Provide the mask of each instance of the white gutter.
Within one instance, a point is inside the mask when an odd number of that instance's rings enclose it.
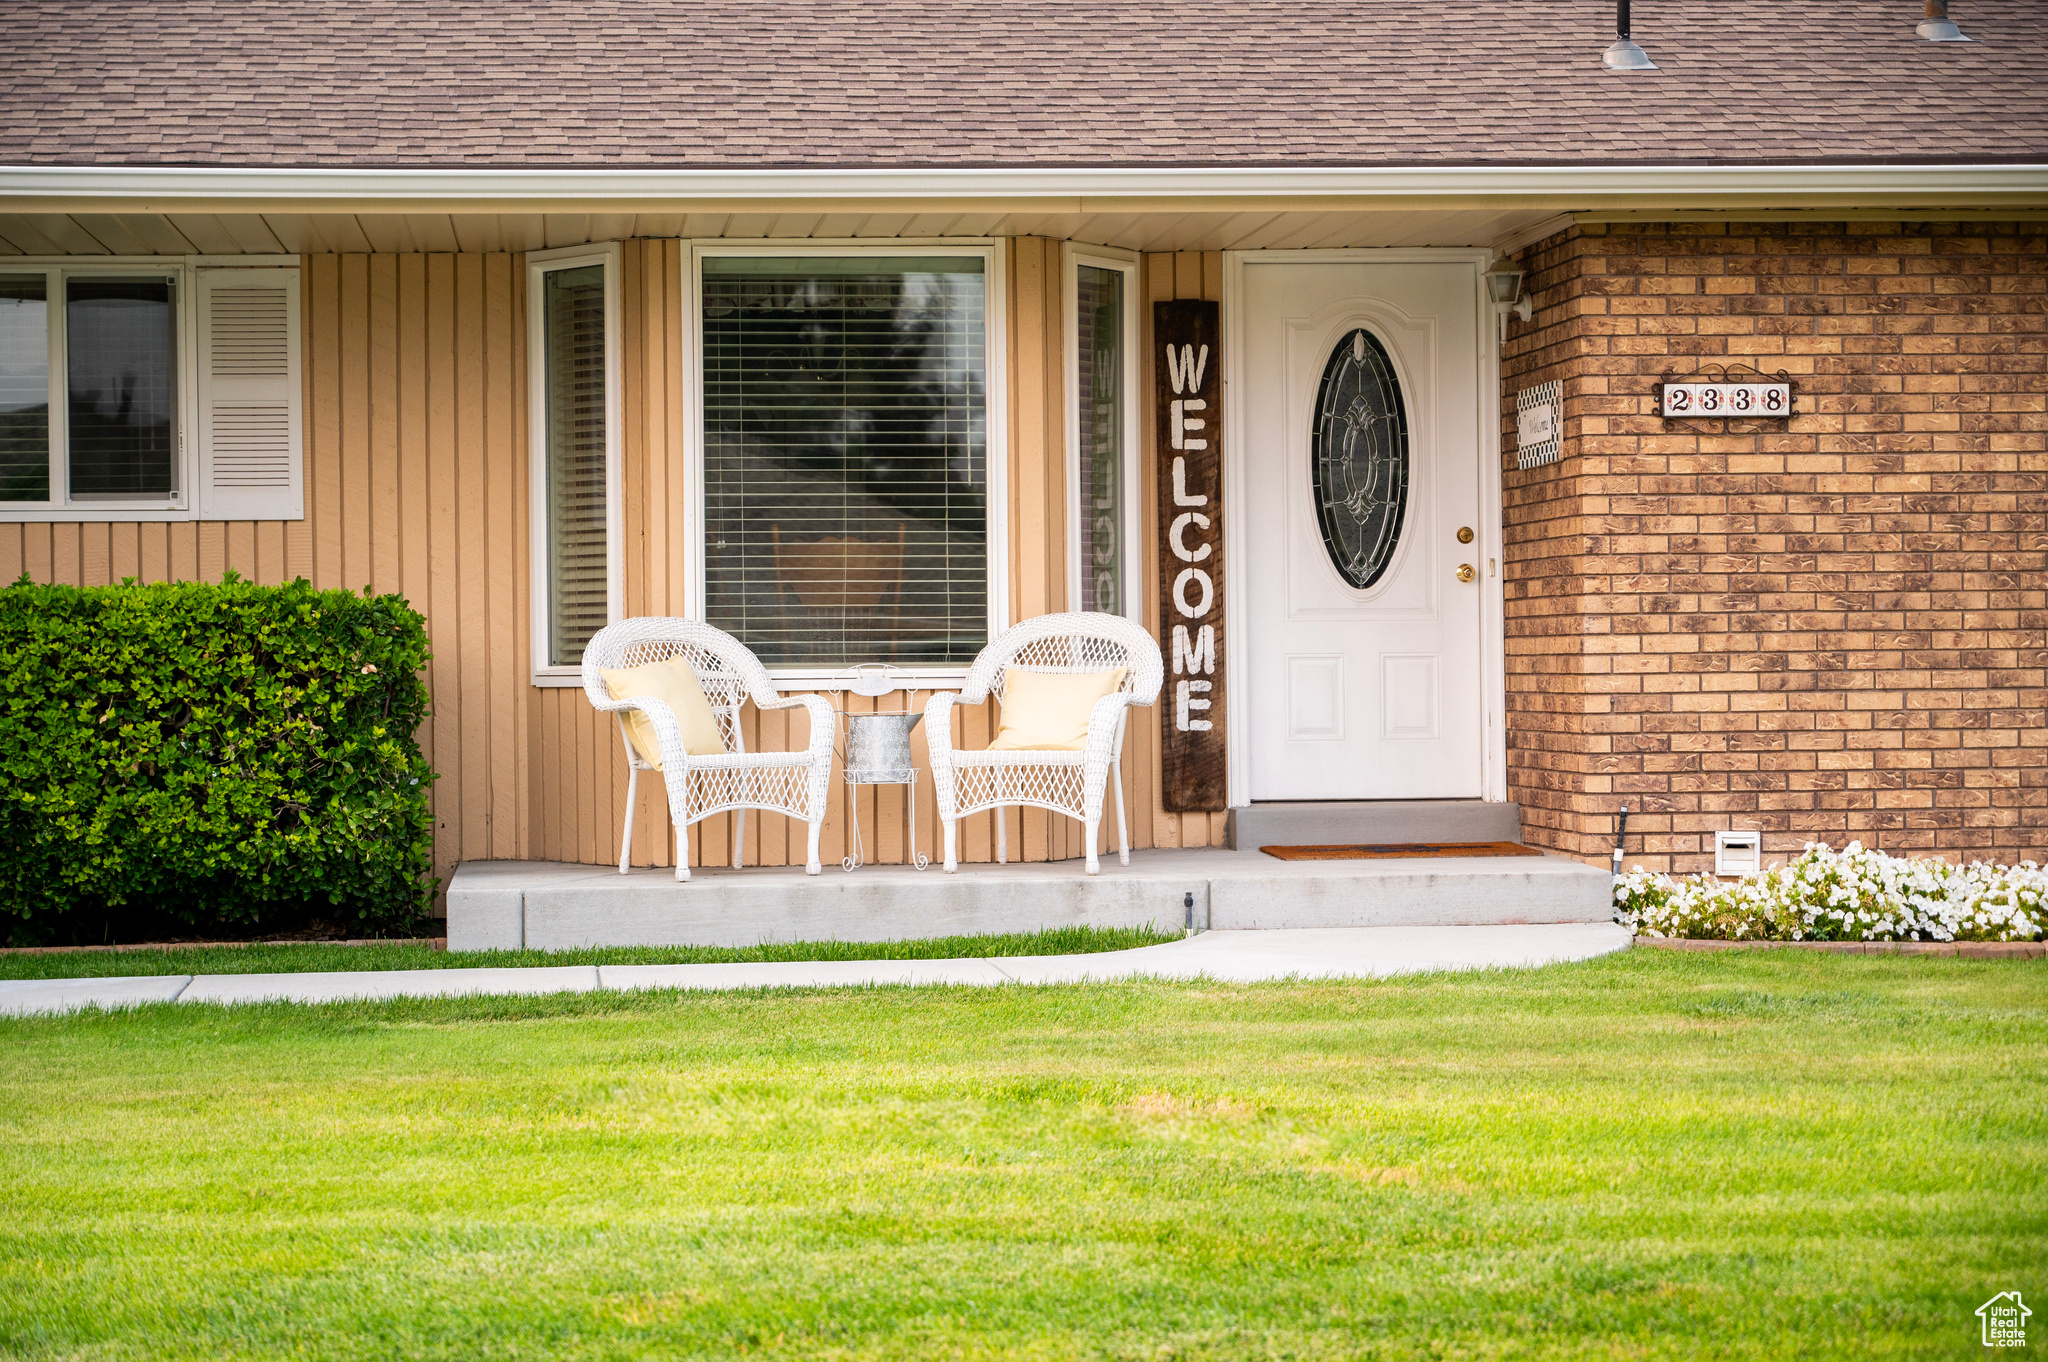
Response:
[[[1786,203],[1911,198],[1947,203],[2036,201],[2048,206],[2048,165],[1843,165],[1839,166],[1539,166],[1408,168],[1309,168],[1241,167],[1100,169],[1095,168],[684,170],[180,168],[117,166],[0,166],[0,198],[31,212],[37,200],[146,199],[164,206],[197,200],[333,201],[353,204],[473,201],[591,201],[896,199],[1111,200],[1124,202],[1229,198],[1395,198],[1604,201],[1770,199]]]

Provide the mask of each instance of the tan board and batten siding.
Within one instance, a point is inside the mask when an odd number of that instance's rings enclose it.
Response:
[[[304,256],[306,519],[297,521],[0,524],[0,578],[92,585],[122,580],[217,580],[229,569],[266,584],[303,576],[322,587],[401,593],[427,617],[434,653],[428,676],[435,707],[419,738],[435,768],[436,872],[445,878],[461,860],[524,858],[600,863],[615,859],[625,810],[625,767],[615,727],[592,711],[581,690],[531,687],[524,256],[514,253],[354,253]],[[637,239],[623,246],[625,611],[631,615],[681,614],[685,608],[683,250],[676,239]],[[1060,242],[1018,237],[1008,243],[1009,574],[1013,620],[1068,606],[1063,320]],[[1221,845],[1224,815],[1167,813],[1159,805],[1157,709],[1134,713],[1124,771],[1134,847]],[[1221,256],[1214,251],[1144,255],[1140,287],[1141,335],[1148,336],[1152,300],[1221,297]],[[1037,860],[1080,857],[1080,828],[1070,820],[1011,810],[1011,854]],[[860,788],[857,814],[871,857],[903,860],[903,790]],[[747,864],[802,864],[804,831],[779,815],[749,815],[744,853]],[[657,784],[644,789],[636,813],[635,860],[672,864],[673,839]],[[804,716],[747,712],[749,745],[772,749],[805,742]],[[701,824],[691,844],[694,863],[729,863],[733,820],[721,815]],[[849,843],[844,786],[835,781],[823,845],[829,862]],[[993,859],[993,815],[962,820],[962,859]],[[1154,522],[1149,403],[1139,478],[1143,526]],[[1146,539],[1142,575],[1148,628],[1156,623],[1157,545]],[[938,831],[928,778],[919,792],[919,848],[936,848]],[[993,706],[963,714],[964,740],[974,746],[992,736]],[[845,702],[860,708],[901,706],[901,695]],[[1151,389],[1150,343],[1146,343],[1139,395]],[[1114,846],[1113,816],[1104,820],[1103,847]]]

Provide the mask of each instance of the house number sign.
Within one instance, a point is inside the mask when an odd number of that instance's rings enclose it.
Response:
[[[1180,300],[1153,304],[1161,619],[1160,635],[1169,667],[1161,709],[1163,807],[1172,812],[1213,812],[1227,809],[1223,588],[1223,532],[1219,336],[1219,305],[1214,301]]]
[[[1661,415],[1667,418],[1790,417],[1793,413],[1792,394],[1789,382],[1667,382],[1661,385]]]

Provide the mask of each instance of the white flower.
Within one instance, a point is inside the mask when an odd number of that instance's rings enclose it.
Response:
[[[1727,884],[1705,874],[1678,882],[1637,867],[1615,884],[1615,920],[1652,934],[1798,940],[1819,934],[1866,940],[2034,940],[2044,935],[2036,912],[2048,896],[2048,872],[2031,861],[2010,867],[1979,862],[1961,867],[1942,860],[1898,858],[1853,842],[1837,853],[1823,843],[1809,843],[1797,859]]]

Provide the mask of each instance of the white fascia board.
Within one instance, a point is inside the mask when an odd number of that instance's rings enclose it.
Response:
[[[78,211],[65,205],[118,199],[133,211],[175,211],[204,201],[277,211],[288,204],[326,212],[342,206],[400,211],[441,204],[453,211],[488,211],[551,203],[638,205],[680,201],[877,200],[1011,200],[1077,211],[1222,199],[1315,200],[1378,198],[1603,203],[1764,201],[1781,206],[1916,199],[1953,205],[2048,202],[2048,165],[1505,166],[1404,168],[1284,168],[1278,167],[684,170],[454,170],[80,166],[0,166],[0,201],[19,211]]]

